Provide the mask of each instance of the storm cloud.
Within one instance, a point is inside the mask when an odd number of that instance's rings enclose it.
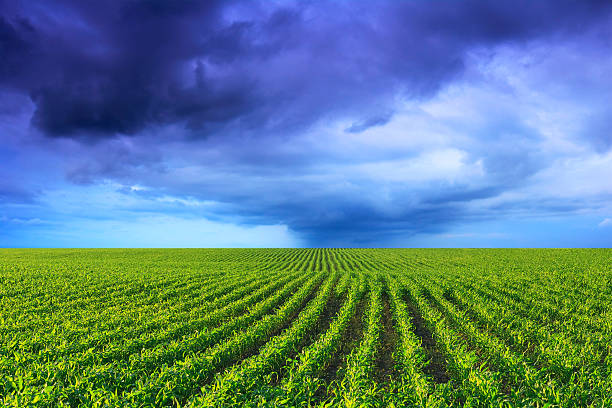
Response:
[[[108,2],[104,7],[92,2],[60,1],[56,2],[4,2],[0,19],[0,41],[3,60],[0,71],[0,84],[27,93],[36,107],[31,123],[50,137],[108,138],[121,134],[134,135],[152,125],[180,123],[197,135],[223,131],[231,124],[241,130],[307,125],[329,114],[367,113],[372,105],[386,105],[386,97],[399,93],[411,97],[427,97],[463,70],[465,53],[473,48],[555,35],[566,36],[606,20],[612,7],[609,2],[569,1],[518,2],[446,1],[367,2],[294,3],[178,2],[153,1],[139,2]],[[356,131],[379,122],[380,118],[366,117],[349,129]]]
[[[43,198],[61,191],[79,201],[85,218],[88,207],[78,191],[113,188],[121,196],[104,210],[122,219],[129,213],[168,213],[248,226],[284,225],[308,245],[401,245],[402,238],[438,233],[471,224],[510,219],[522,210],[544,217],[588,212],[594,216],[609,215],[605,202],[611,193],[605,182],[589,182],[592,187],[581,192],[578,166],[586,178],[610,169],[610,107],[612,82],[606,73],[611,63],[612,3],[605,1],[374,1],[370,2],[116,1],[102,3],[65,0],[27,2],[0,0],[0,131],[3,135],[0,157],[12,157],[0,165],[5,181],[0,184],[0,205],[9,201],[37,203],[25,211],[13,206],[3,208],[5,219],[40,216],[37,211],[60,218],[69,216],[45,206]],[[568,176],[568,197],[554,191],[555,174]]]

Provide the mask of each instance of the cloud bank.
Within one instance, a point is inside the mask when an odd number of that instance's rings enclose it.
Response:
[[[589,217],[610,217],[612,189],[603,174],[612,174],[609,96],[612,92],[611,3],[602,1],[410,1],[398,2],[197,2],[110,2],[106,4],[73,1],[0,3],[0,114],[1,147],[0,215],[6,219],[50,219],[57,232],[65,229],[76,212],[80,221],[105,219],[119,224],[135,218],[176,217],[186,220],[201,219],[249,228],[280,225],[306,245],[372,246],[418,245],[418,236],[461,237],[481,236],[491,240],[505,235],[504,225],[535,218],[566,217],[568,226],[581,217],[596,229],[598,223]],[[82,194],[89,189],[105,190],[104,205],[93,208]],[[503,230],[484,233],[463,230],[489,223]],[[296,240],[275,232],[279,245]],[[521,246],[520,234],[505,243]],[[610,238],[603,238],[595,244],[610,245]],[[14,223],[6,228],[22,233]]]

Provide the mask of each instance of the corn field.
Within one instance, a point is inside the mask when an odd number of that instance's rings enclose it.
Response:
[[[612,250],[568,249],[337,249],[15,250],[0,250],[0,402],[2,406],[29,407],[445,407],[612,407]]]

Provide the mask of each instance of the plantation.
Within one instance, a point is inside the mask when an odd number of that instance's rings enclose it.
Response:
[[[612,250],[564,250],[266,249],[201,249],[195,250],[0,250],[0,402],[2,406],[139,407],[172,406],[215,407],[269,406],[380,407],[510,406],[525,407],[612,406]]]

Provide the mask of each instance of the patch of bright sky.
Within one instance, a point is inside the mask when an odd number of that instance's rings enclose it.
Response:
[[[503,248],[508,247],[527,247],[542,248],[553,247],[560,248],[576,246],[576,242],[580,242],[583,247],[607,248],[612,247],[612,234],[608,229],[597,225],[601,218],[591,215],[572,215],[557,217],[536,217],[532,218],[518,217],[509,217],[503,221],[495,220],[472,223],[468,226],[458,226],[441,233],[425,234],[420,234],[410,238],[394,242],[394,246],[403,247],[442,247],[446,248],[463,247]]]

